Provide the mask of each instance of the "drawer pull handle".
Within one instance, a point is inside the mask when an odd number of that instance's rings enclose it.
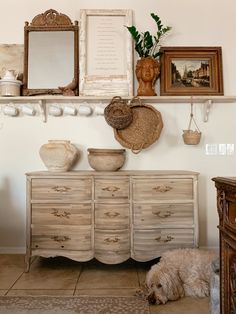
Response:
[[[114,218],[120,215],[121,214],[117,212],[111,213],[113,212],[106,212],[103,214],[110,218]]]
[[[161,212],[163,211],[156,211],[158,212],[153,212],[152,211],[153,215],[160,217],[158,218],[167,218],[173,214],[173,212],[169,211],[163,212],[165,211]]]
[[[57,242],[61,242],[59,243],[71,240],[71,238],[67,236],[52,236],[51,239]]]
[[[71,189],[69,187],[63,186],[54,186],[52,189],[57,192],[63,192],[61,193],[66,192],[67,192]]]
[[[163,238],[160,236],[154,239],[158,242],[166,243],[169,242],[170,242],[175,238],[173,237],[168,235],[165,239],[161,239]]]
[[[169,191],[173,188],[171,186],[159,185],[161,186],[157,186],[152,189],[155,190],[157,192],[159,192],[164,193]]]
[[[109,187],[102,188],[102,190],[110,192],[115,192],[119,190],[120,190],[120,188],[115,186],[107,186]]]
[[[59,210],[55,209],[51,209],[54,211],[52,213],[50,213],[56,217],[61,218],[65,218],[69,219],[71,217],[68,217],[72,214],[70,212],[64,211],[63,213],[59,213]]]
[[[110,243],[116,243],[120,241],[121,240],[117,237],[113,238],[107,238],[103,241],[105,242]]]

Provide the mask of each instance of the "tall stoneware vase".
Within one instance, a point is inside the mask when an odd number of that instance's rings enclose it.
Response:
[[[137,92],[137,96],[155,96],[157,95],[155,91],[155,84],[160,74],[160,61],[152,57],[145,57],[147,58],[142,58],[137,61],[136,68],[136,76],[139,84]]]
[[[49,171],[56,172],[64,172],[69,170],[78,158],[79,156],[79,152],[77,148],[67,140],[49,140],[48,143],[44,144],[40,147],[39,153],[42,160]]]

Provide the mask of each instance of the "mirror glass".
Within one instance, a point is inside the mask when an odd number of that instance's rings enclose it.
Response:
[[[74,76],[74,36],[73,32],[60,31],[62,32],[50,31],[52,32],[33,32],[29,33],[29,43],[28,66],[28,89],[56,89],[60,86],[65,86],[73,80]]]
[[[78,95],[78,21],[73,25],[69,17],[54,10],[50,9],[42,14],[37,15],[30,24],[26,21],[25,30],[24,63],[23,88],[23,95],[57,94],[70,95]]]

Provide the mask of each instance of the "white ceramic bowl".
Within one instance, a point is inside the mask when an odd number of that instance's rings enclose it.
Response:
[[[94,170],[99,171],[116,171],[120,169],[123,165],[125,161],[125,149],[104,149],[88,148],[88,161],[90,165]]]

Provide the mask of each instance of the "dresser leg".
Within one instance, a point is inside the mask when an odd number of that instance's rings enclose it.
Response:
[[[26,254],[25,257],[25,265],[24,272],[29,272],[30,267],[31,257],[29,254]]]

